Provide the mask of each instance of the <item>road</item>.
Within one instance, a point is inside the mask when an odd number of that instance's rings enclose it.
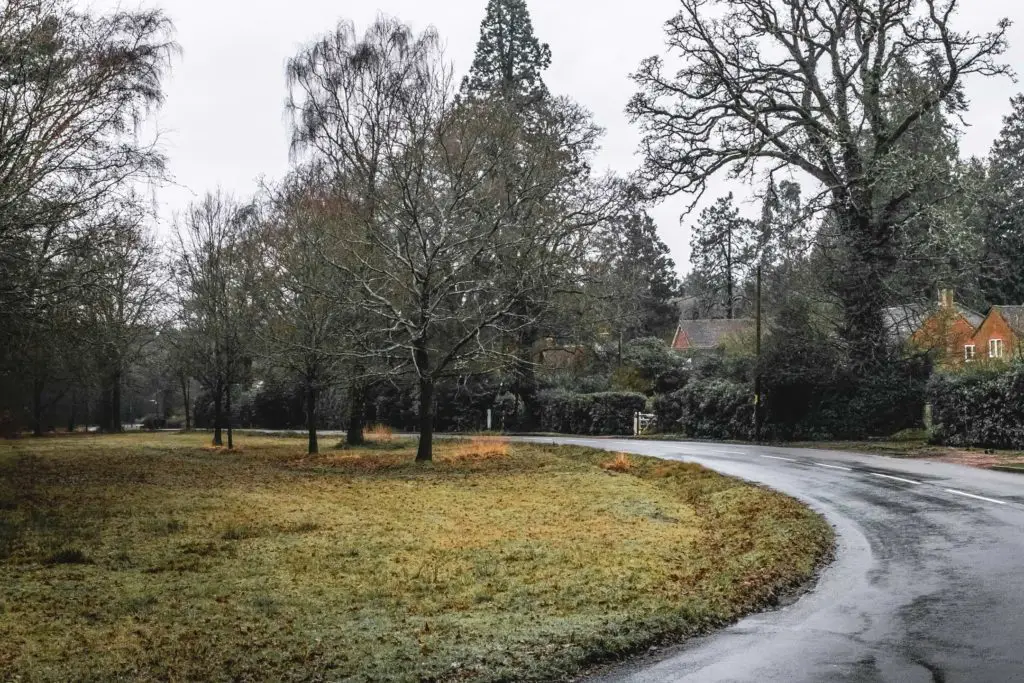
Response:
[[[619,683],[759,681],[810,682],[832,681],[997,682],[1024,680],[1024,476],[919,460],[900,460],[868,455],[785,448],[603,439],[537,438],[529,440],[548,443],[555,441],[699,463],[720,472],[765,485],[798,498],[822,514],[835,526],[838,537],[837,557],[813,590],[783,609],[751,616],[716,634],[700,638],[655,657],[633,662],[591,679],[591,683]]]

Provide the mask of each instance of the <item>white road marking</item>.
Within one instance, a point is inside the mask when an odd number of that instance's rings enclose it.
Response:
[[[776,460],[791,462],[797,462],[796,459],[777,456],[765,455],[761,455],[761,457]]]
[[[730,455],[746,455],[746,452],[740,451],[719,451],[722,453]]]
[[[945,491],[949,493],[996,504],[1003,505],[1008,505],[1009,502],[977,495],[954,489],[947,489]]]
[[[910,484],[920,485],[922,482],[880,473],[872,472],[869,473],[877,477],[888,479]]]
[[[820,467],[838,470],[852,472],[852,468],[841,466],[832,465],[828,464],[815,462],[814,464]]]

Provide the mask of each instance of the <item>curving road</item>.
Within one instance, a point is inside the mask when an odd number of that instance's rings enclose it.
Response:
[[[650,658],[631,663],[591,679],[593,683],[619,683],[759,681],[808,682],[835,681],[955,682],[1024,681],[1024,476],[931,462],[825,451],[732,445],[598,439],[536,438],[530,441],[568,443],[692,462],[791,494],[821,513],[835,526],[838,537],[837,557],[812,591],[784,609],[751,616],[727,629]]]

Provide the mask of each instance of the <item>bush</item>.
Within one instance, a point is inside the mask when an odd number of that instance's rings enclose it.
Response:
[[[690,383],[682,389],[667,395],[658,396],[655,401],[655,413],[659,429],[664,432],[680,433],[690,438],[747,440],[753,438],[753,418],[754,410],[751,386],[723,379],[713,379]]]
[[[159,429],[167,428],[168,423],[167,419],[160,415],[151,414],[144,417],[142,421],[142,429],[149,431],[155,431]]]
[[[640,393],[608,392],[593,394],[576,394],[559,390],[545,390],[537,393],[538,413],[541,430],[549,432],[589,435],[632,435],[634,413],[644,411],[647,398]]]
[[[1024,449],[1024,364],[1019,363],[1007,368],[979,368],[957,373],[941,373],[933,376],[928,386],[928,398],[932,407],[932,419],[931,440],[936,443],[953,446],[973,446],[1012,449]]]

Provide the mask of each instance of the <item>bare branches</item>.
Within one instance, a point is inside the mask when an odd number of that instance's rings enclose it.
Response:
[[[952,96],[965,75],[1009,75],[1009,69],[997,60],[1005,51],[1008,23],[1005,19],[990,33],[979,35],[957,32],[950,25],[959,8],[959,0],[794,0],[683,0],[681,12],[667,24],[669,54],[682,62],[677,70],[655,56],[645,61],[634,77],[640,89],[629,105],[629,114],[642,126],[646,162],[641,175],[653,197],[683,192],[701,196],[708,178],[722,171],[740,172],[754,168],[761,161],[778,161],[797,167],[834,192],[849,193],[854,185],[870,185],[869,175],[920,118]],[[879,93],[902,63],[936,76],[909,111],[897,113],[887,109]]]

